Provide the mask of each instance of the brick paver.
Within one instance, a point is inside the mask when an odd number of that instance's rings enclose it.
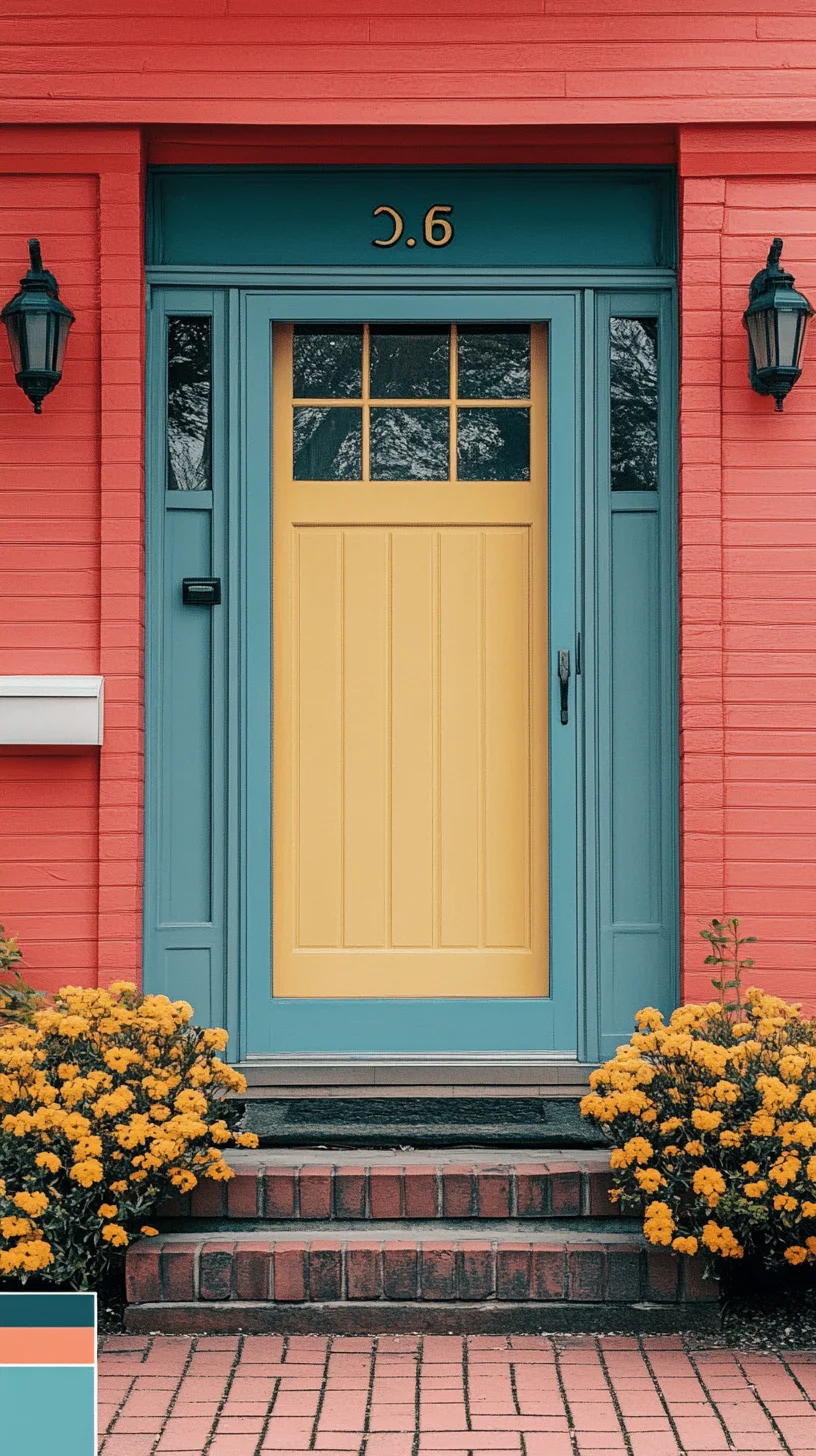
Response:
[[[765,1354],[714,1347],[700,1348],[680,1337],[418,1336],[246,1336],[113,1336],[104,1341],[99,1364],[99,1423],[101,1456],[298,1456],[311,1451],[326,1456],[641,1456],[714,1456],[718,1453],[779,1453],[783,1456],[816,1456],[816,1350]]]

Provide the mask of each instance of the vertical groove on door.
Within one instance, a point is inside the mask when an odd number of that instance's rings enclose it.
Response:
[[[300,734],[297,746],[299,790],[299,845],[298,888],[300,944],[329,947],[342,944],[343,905],[341,891],[343,832],[342,714],[343,692],[339,605],[342,601],[343,566],[341,533],[300,531],[296,533],[298,638],[297,642],[298,674],[296,678]]]
[[[479,945],[479,757],[478,744],[479,694],[479,533],[472,530],[442,532],[440,557],[441,575],[440,663],[441,671],[441,792],[439,804],[442,871],[441,944],[446,947]]]
[[[386,905],[387,753],[388,704],[387,699],[387,531],[358,529],[344,532],[343,703],[344,783],[344,946],[372,948],[387,945]]]
[[[393,532],[392,608],[391,785],[392,942],[395,947],[433,947],[437,898],[434,880],[434,649],[434,538],[432,533],[409,531]]]

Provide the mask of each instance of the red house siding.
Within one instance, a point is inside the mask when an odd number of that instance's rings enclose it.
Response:
[[[798,121],[811,115],[816,81],[816,31],[811,0],[785,0],[774,14],[746,0],[675,0],[671,6],[647,0],[503,0],[498,15],[495,0],[403,0],[398,14],[387,0],[200,0],[79,0],[20,0],[13,16],[0,20],[0,53],[4,75],[0,121],[169,124],[538,125],[737,121]],[[47,17],[45,34],[32,37],[30,16]]]
[[[312,0],[307,9],[257,0],[21,0],[0,22],[0,171],[0,297],[10,296],[24,264],[24,237],[36,232],[77,316],[64,383],[37,422],[0,361],[0,510],[7,550],[0,585],[0,672],[102,672],[106,679],[106,743],[97,755],[8,754],[0,759],[0,917],[22,938],[30,971],[42,983],[105,980],[139,968],[142,762],[142,154],[155,162],[596,161],[679,162],[681,194],[681,631],[684,995],[707,993],[697,930],[713,912],[741,913],[760,937],[757,972],[767,986],[816,1005],[812,948],[816,924],[816,512],[816,386],[809,368],[781,417],[748,389],[742,315],[748,283],[775,232],[785,236],[785,258],[806,293],[816,291],[816,51],[812,0],[789,0],[772,16],[739,0],[677,0],[668,13],[646,0],[506,0],[497,27],[493,0],[405,0],[398,15],[382,0]],[[32,42],[32,15],[45,30]]]
[[[686,998],[706,995],[709,979],[700,964],[698,930],[715,905],[744,916],[760,939],[756,960],[767,989],[816,1005],[813,945],[816,934],[816,557],[814,441],[816,434],[816,388],[807,373],[780,416],[769,418],[769,404],[746,388],[746,344],[741,321],[748,283],[774,234],[784,235],[786,262],[806,294],[816,290],[816,130],[685,129],[679,138],[682,184],[681,587],[682,789]],[[777,175],[779,159],[793,155],[796,174]]]
[[[0,759],[0,902],[5,925],[21,937],[30,973],[45,987],[108,980],[139,965],[142,783],[142,363],[141,144],[138,132],[38,130],[0,129],[0,291],[8,298],[26,264],[25,238],[36,234],[77,318],[65,381],[38,419],[16,387],[8,362],[0,374],[0,517],[5,548],[0,593],[0,673],[103,673],[106,692],[106,741],[101,753],[5,753]]]

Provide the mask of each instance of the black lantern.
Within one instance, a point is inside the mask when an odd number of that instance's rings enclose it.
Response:
[[[60,301],[57,282],[53,274],[43,269],[40,242],[35,239],[29,239],[31,268],[21,281],[21,289],[0,312],[0,316],[7,330],[16,381],[33,404],[36,413],[41,413],[43,400],[60,381],[67,337],[75,315]]]
[[[780,268],[779,261],[783,245],[782,239],[775,238],[770,248],[766,267],[755,276],[750,286],[750,303],[742,318],[749,338],[749,376],[752,388],[759,394],[774,396],[777,411],[783,410],[783,401],[801,374],[800,364],[807,324],[814,311],[806,297],[795,289],[793,276]]]

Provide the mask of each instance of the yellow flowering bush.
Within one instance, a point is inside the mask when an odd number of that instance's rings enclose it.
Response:
[[[665,1024],[661,1013],[651,1007],[639,1011],[632,1040],[590,1076],[591,1091],[581,1102],[582,1113],[612,1141],[613,1197],[626,1212],[643,1211],[645,1237],[651,1242],[691,1256],[703,1250],[713,1259],[741,1260],[745,1254],[757,1255],[770,1265],[816,1263],[816,1020],[802,1016],[798,1007],[754,988],[742,994],[742,973],[754,961],[741,959],[741,949],[752,937],[740,938],[738,920],[716,921],[703,934],[713,950],[706,962],[718,966],[717,1000],[680,1007]]]
[[[233,1176],[220,1149],[226,1143],[257,1147],[257,1137],[230,1131],[239,1110],[226,1094],[245,1090],[245,1079],[220,1059],[228,1041],[225,1030],[191,1027],[192,1008],[186,1002],[142,995],[127,981],[105,990],[64,987],[51,1004],[0,1023],[0,1276],[25,1281],[32,1272],[47,1282],[84,1286],[97,1282],[132,1237],[156,1235],[146,1217],[161,1200],[194,1188],[201,1177],[225,1181]]]

